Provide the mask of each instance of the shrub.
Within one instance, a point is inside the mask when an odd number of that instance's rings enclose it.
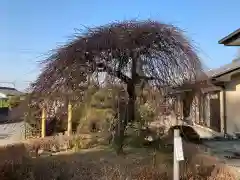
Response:
[[[74,151],[78,151],[82,149],[86,149],[91,148],[98,143],[98,142],[97,138],[89,137],[84,137],[80,135],[81,136],[75,136],[72,140],[72,149],[73,147]]]
[[[19,106],[20,102],[21,104],[21,100],[20,96],[11,96],[13,97],[9,97],[9,104],[10,108],[14,108],[18,106]]]

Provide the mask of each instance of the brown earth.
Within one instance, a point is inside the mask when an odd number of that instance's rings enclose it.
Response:
[[[153,150],[140,148],[136,149],[129,148],[125,149],[126,155],[122,156],[118,156],[109,148],[105,146],[82,150],[78,152],[70,151],[66,153],[59,153],[53,156],[32,158],[29,155],[29,146],[33,147],[37,145],[38,140],[34,140],[27,142],[27,145],[22,143],[6,146],[0,148],[0,163],[1,170],[0,179],[6,180],[17,179],[21,180],[26,179],[33,180],[38,180],[42,179],[47,180],[54,179],[63,180],[74,179],[89,180],[101,179],[108,180],[108,179],[115,180],[125,179],[148,180],[163,180],[172,179],[172,152],[162,151],[154,152]],[[229,168],[223,164],[216,158],[202,153],[200,146],[185,142],[184,143],[185,160],[180,163],[181,180],[217,180],[236,180],[234,172]],[[46,139],[41,139],[41,143],[45,142],[46,144],[49,142],[53,143],[53,140]],[[84,137],[80,140],[84,141]]]

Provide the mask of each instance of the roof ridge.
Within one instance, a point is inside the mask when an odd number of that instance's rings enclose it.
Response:
[[[17,90],[17,89],[12,87],[0,86],[0,90],[1,89],[13,90]]]

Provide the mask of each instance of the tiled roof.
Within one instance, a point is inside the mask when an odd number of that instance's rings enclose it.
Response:
[[[215,69],[210,70],[206,72],[206,73],[209,78],[213,78],[218,76],[222,76],[221,75],[235,70],[240,68],[240,58],[239,58],[235,60],[234,60],[230,63]]]
[[[231,41],[232,42],[238,39],[239,37],[240,39],[240,28],[236,30],[227,36],[221,39],[218,43],[221,44],[227,45],[231,45]]]
[[[204,72],[206,73],[202,73],[203,75],[201,76],[204,76],[198,79],[202,80],[208,79],[215,78],[222,75],[235,70],[240,69],[240,58],[235,60],[234,60],[230,63],[225,65],[218,68],[207,71]],[[201,88],[203,92],[214,91],[220,90],[220,87],[218,87],[210,83],[199,83],[199,86],[197,87],[203,87]],[[177,93],[178,91],[176,89],[180,90],[180,92],[186,91],[195,87],[196,87],[196,84],[195,83],[191,84],[189,84],[189,86],[184,85],[178,88],[172,90],[173,94]],[[203,77],[206,75],[207,75],[207,78]],[[192,87],[190,86],[192,85]]]
[[[23,93],[19,91],[14,88],[8,87],[0,87],[0,93],[7,95],[11,95],[16,96],[24,94]]]

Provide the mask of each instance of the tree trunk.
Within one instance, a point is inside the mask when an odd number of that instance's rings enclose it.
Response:
[[[132,62],[131,73],[132,77],[131,81],[127,84],[128,102],[128,116],[127,118],[128,122],[133,122],[135,119],[135,107],[136,97],[136,93],[135,89],[137,80],[138,82],[137,77],[137,62],[136,55],[135,53],[133,58],[132,56]]]
[[[120,103],[120,113],[121,115],[123,111],[124,116],[119,117],[118,121],[118,125],[115,130],[116,130],[115,136],[114,140],[115,139],[116,150],[117,154],[122,154],[123,152],[123,148],[125,136],[125,131],[126,127],[129,122],[133,122],[135,119],[135,107],[136,95],[135,88],[137,80],[137,71],[136,73],[137,65],[137,61],[136,54],[133,53],[131,57],[132,57],[131,77],[131,79],[127,84],[128,101],[127,108],[127,112],[125,111],[126,107],[126,103]],[[124,104],[123,108],[122,106]]]
[[[113,139],[114,144],[114,148],[115,148],[117,154],[123,154],[123,146],[125,133],[125,129],[127,124],[126,104],[124,100],[121,99],[118,104],[118,120],[115,125],[115,131]]]
[[[131,83],[127,85],[128,99],[128,115],[126,120],[128,121],[125,123],[132,122],[135,120],[135,104],[136,98],[135,89],[135,85],[132,83]]]
[[[115,134],[114,140],[115,148],[117,155],[119,155],[124,154],[123,150],[124,140],[125,132],[125,128],[124,124],[119,121],[120,122],[116,128],[115,131],[116,131]]]

